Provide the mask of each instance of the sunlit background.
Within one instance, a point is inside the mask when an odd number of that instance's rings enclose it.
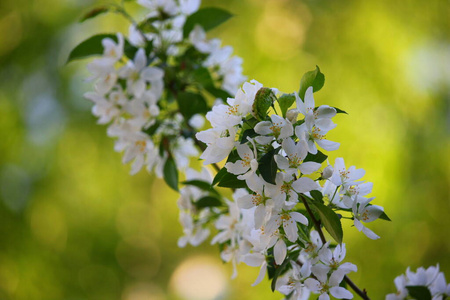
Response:
[[[259,273],[257,269],[240,266],[238,279],[230,280],[231,266],[220,262],[218,248],[207,245],[178,249],[176,242],[181,233],[176,203],[177,197],[162,181],[142,172],[132,177],[128,175],[129,167],[121,165],[121,155],[113,151],[113,142],[90,113],[90,103],[81,96],[92,86],[83,80],[88,76],[84,61],[63,65],[69,52],[77,43],[95,33],[120,31],[127,32],[127,23],[115,15],[106,15],[80,25],[76,19],[96,4],[93,0],[1,0],[0,8],[0,299],[109,299],[133,300],[174,299],[281,299],[281,294],[272,294],[267,279],[257,287],[249,287]],[[296,91],[302,74],[318,65],[326,76],[325,88],[315,95],[316,103],[337,106],[350,114],[336,117],[338,126],[328,138],[341,142],[341,148],[331,155],[331,163],[337,155],[344,157],[348,165],[366,168],[366,180],[374,182],[375,203],[383,205],[393,222],[378,221],[370,227],[383,238],[376,241],[369,240],[346,222],[344,239],[348,248],[347,260],[357,264],[359,271],[350,276],[376,300],[395,290],[393,279],[409,265],[413,268],[438,264],[450,281],[450,166],[449,111],[450,87],[450,3],[444,0],[418,1],[254,0],[214,1],[204,0],[203,6],[221,6],[234,13],[235,17],[208,35],[221,37],[224,43],[233,46],[237,55],[243,57],[245,74],[269,86],[288,92]]]

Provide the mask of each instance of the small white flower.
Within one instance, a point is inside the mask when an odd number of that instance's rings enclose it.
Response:
[[[293,136],[293,126],[288,120],[281,117],[277,115],[273,114],[271,117],[271,121],[263,121],[258,123],[254,128],[255,132],[263,136],[264,137],[256,137],[255,140],[260,144],[268,144],[274,139],[279,142],[286,138]]]
[[[360,197],[354,202],[352,210],[354,217],[354,224],[356,228],[360,231],[362,231],[365,235],[371,239],[379,239],[380,237],[373,232],[362,224],[361,221],[367,223],[371,222],[379,218],[379,217],[384,211],[381,206],[373,205],[367,205],[375,198],[366,199],[368,198]]]

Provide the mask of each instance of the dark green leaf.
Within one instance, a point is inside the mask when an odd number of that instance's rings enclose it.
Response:
[[[307,153],[309,154],[305,157],[304,162],[312,161],[313,162],[322,163],[326,160],[328,156],[324,154],[320,151],[319,151],[315,154]]]
[[[208,111],[208,107],[206,101],[203,96],[194,93],[188,92],[182,92],[178,94],[177,100],[180,112],[187,121],[195,114],[199,113],[204,114]]]
[[[384,211],[380,216],[379,218],[387,221],[392,221]]]
[[[194,186],[200,189],[205,191],[215,193],[213,194],[219,195],[217,191],[213,188],[211,184],[205,181],[201,180],[188,180],[190,181],[186,181],[182,182],[182,184]]]
[[[252,112],[256,119],[260,120],[264,120],[266,118],[268,109],[269,109],[277,98],[271,89],[263,87],[258,90],[255,96],[255,97],[252,108]]]
[[[247,136],[248,137],[252,138],[258,135],[254,130],[255,129],[248,129],[244,131],[241,138],[240,143],[242,144],[248,142]]]
[[[420,300],[431,300],[432,298],[432,296],[430,290],[425,286],[406,286],[406,287],[408,290],[409,294],[413,299]]]
[[[220,182],[220,181],[223,177],[225,175],[228,173],[225,167],[223,167],[216,175],[213,180],[212,184],[213,186]]]
[[[272,184],[276,184],[275,181],[276,175],[278,168],[274,158],[274,156],[278,151],[277,149],[273,149],[267,153],[259,159],[259,164],[258,169],[261,174],[261,175],[265,181]]]
[[[228,98],[232,98],[232,97],[227,91],[213,87],[214,86],[210,86],[205,88],[211,95],[217,98],[219,98],[225,101]]]
[[[93,9],[84,15],[83,16],[80,20],[79,22],[81,23],[87,20],[95,17],[101,14],[108,12],[111,9],[107,6],[102,6]]]
[[[283,116],[285,119],[287,110],[290,108],[295,101],[295,95],[293,94],[284,94],[278,98],[278,102]]]
[[[150,136],[154,135],[157,129],[159,128],[160,124],[159,122],[155,122],[155,124],[154,124],[148,128],[143,131]]]
[[[163,174],[164,172],[164,179],[169,186],[176,191],[178,191],[178,172],[176,164],[173,158],[169,157],[166,161],[164,165]]]
[[[247,186],[245,181],[237,179],[237,175],[232,174],[227,172],[225,168],[226,173],[221,176],[219,183],[218,181],[218,185],[219,187],[236,188],[246,188]]]
[[[85,40],[75,47],[70,53],[68,58],[67,63],[74,60],[84,58],[95,55],[103,55],[103,50],[102,40],[105,38],[110,38],[117,41],[116,35],[110,34],[99,34],[91,37]]]
[[[287,270],[288,265],[290,261],[289,259],[285,259],[283,263],[277,268],[276,269],[274,273],[271,285],[272,292],[274,292],[276,287],[276,283],[279,276],[283,274],[285,270]]]
[[[203,87],[207,87],[214,86],[214,83],[209,71],[205,68],[198,68],[192,72],[192,76],[193,76],[195,81],[201,84]]]
[[[311,191],[310,192],[310,193],[313,199],[321,203],[323,203],[323,196],[321,192],[317,190],[313,190]]]
[[[202,26],[205,31],[212,29],[226,21],[233,15],[225,10],[218,8],[209,7],[211,8],[203,8],[191,15],[187,18],[183,28],[183,36],[188,38],[189,33],[193,30],[196,24]]]
[[[299,97],[304,101],[304,98],[306,90],[311,86],[313,87],[313,92],[317,92],[318,91],[323,87],[325,80],[325,76],[320,71],[319,67],[317,66],[316,65],[316,69],[312,71],[310,71],[304,74],[301,80],[300,85],[299,93]]]
[[[207,196],[200,198],[198,201],[194,202],[194,204],[197,208],[214,207],[221,206],[223,205],[221,201],[218,198],[209,196]]]
[[[326,206],[319,202],[312,202],[313,206],[320,217],[321,221],[328,233],[332,236],[334,240],[340,244],[342,243],[343,233],[341,224],[340,219],[336,213],[330,208]]]
[[[337,113],[349,114],[347,112],[336,107],[332,107],[335,108]]]
[[[102,55],[104,50],[102,43],[102,39],[109,38],[116,42],[117,44],[118,40],[116,34],[99,34],[91,37],[85,40],[75,47],[70,53],[66,64],[74,60],[86,58],[90,56]],[[125,38],[124,45],[124,53],[128,58],[133,59],[138,49],[129,43],[129,41]],[[148,43],[146,49],[146,53],[150,53],[152,50],[152,43]]]

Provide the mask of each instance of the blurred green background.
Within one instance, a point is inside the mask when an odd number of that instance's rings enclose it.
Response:
[[[81,24],[76,20],[98,2],[85,0],[2,0],[0,8],[0,299],[112,299],[131,300],[158,299],[281,299],[281,294],[272,294],[267,280],[255,288],[250,287],[259,270],[241,266],[237,280],[230,280],[231,266],[221,264],[217,248],[207,245],[179,249],[175,244],[182,230],[178,223],[177,196],[161,181],[144,172],[132,177],[128,175],[129,167],[121,165],[121,155],[113,151],[113,142],[90,113],[90,103],[81,96],[92,87],[83,80],[88,76],[84,61],[63,65],[68,53],[77,43],[95,33],[121,31],[127,33],[127,24],[119,16],[109,15]],[[449,132],[450,68],[450,4],[445,0],[417,1],[254,0],[214,1],[203,0],[203,6],[221,6],[235,13],[234,18],[208,35],[223,38],[223,43],[234,47],[235,53],[243,58],[245,74],[269,86],[288,92],[297,90],[301,74],[319,65],[326,76],[325,88],[315,95],[316,103],[337,106],[350,114],[336,117],[338,126],[328,137],[341,143],[341,148],[331,155],[331,164],[337,156],[344,157],[347,164],[367,169],[365,180],[374,182],[375,203],[383,206],[393,222],[379,221],[369,226],[383,238],[376,241],[367,239],[348,224],[344,225],[348,253],[347,260],[357,264],[360,270],[351,277],[375,299],[383,299],[385,294],[394,291],[393,279],[409,266],[413,268],[438,264],[450,280],[450,198]]]

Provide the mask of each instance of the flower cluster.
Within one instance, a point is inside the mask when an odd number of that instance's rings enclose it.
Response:
[[[99,118],[98,123],[109,124],[108,135],[115,138],[115,150],[124,152],[123,163],[132,162],[131,174],[135,174],[144,167],[162,177],[167,160],[173,161],[175,171],[188,168],[190,158],[199,155],[193,139],[194,133],[204,125],[204,117],[201,113],[207,111],[211,101],[227,98],[230,93],[234,94],[245,79],[242,73],[242,59],[231,55],[233,50],[230,46],[222,47],[219,39],[208,40],[200,17],[208,12],[199,11],[200,0],[161,1],[153,0],[139,0],[137,3],[150,10],[144,20],[130,24],[128,38],[121,35],[99,35],[87,40],[80,45],[86,49],[96,38],[100,38],[103,49],[101,56],[88,64],[88,69],[92,75],[88,80],[95,82],[94,91],[86,93],[85,97],[94,103],[92,113]],[[197,13],[195,27],[189,30],[189,18]],[[123,8],[114,7],[115,10],[130,18]],[[75,49],[71,55],[79,53]]]
[[[395,278],[394,282],[397,289],[396,293],[387,295],[385,300],[398,300],[411,299],[408,297],[412,297],[415,299],[425,299],[442,300],[450,297],[450,283],[447,285],[444,273],[439,272],[439,264],[436,267],[432,266],[427,269],[422,267],[418,268],[416,272],[412,272],[408,266],[406,273]]]
[[[352,294],[340,285],[346,275],[357,270],[356,265],[342,262],[346,253],[345,245],[342,241],[342,229],[339,218],[345,217],[353,219],[355,227],[371,239],[377,239],[377,235],[363,225],[385,215],[382,207],[370,203],[374,198],[365,198],[372,191],[372,184],[361,180],[366,171],[354,167],[346,168],[343,158],[337,158],[334,165],[327,165],[320,171],[327,157],[321,150],[331,151],[338,149],[339,143],[327,139],[326,134],[337,126],[332,120],[340,110],[327,105],[316,107],[313,95],[313,86],[309,86],[301,96],[297,93],[278,95],[276,89],[265,88],[257,81],[245,82],[234,98],[228,98],[227,103],[214,106],[206,115],[213,128],[198,132],[196,137],[207,146],[201,157],[206,165],[215,164],[227,159],[224,166],[215,177],[213,183],[223,187],[237,188],[233,195],[233,201],[221,199],[225,209],[217,220],[210,220],[219,232],[212,240],[213,244],[219,244],[222,250],[221,255],[224,261],[232,261],[234,268],[240,262],[260,268],[260,273],[254,284],[260,283],[267,272],[274,283],[272,287],[286,295],[295,295],[296,299],[308,299],[310,293],[320,294],[319,299],[329,299],[329,294],[338,299],[353,298]],[[322,228],[326,229],[339,244],[332,245],[324,239]],[[200,221],[199,225],[204,227],[207,222]]]

